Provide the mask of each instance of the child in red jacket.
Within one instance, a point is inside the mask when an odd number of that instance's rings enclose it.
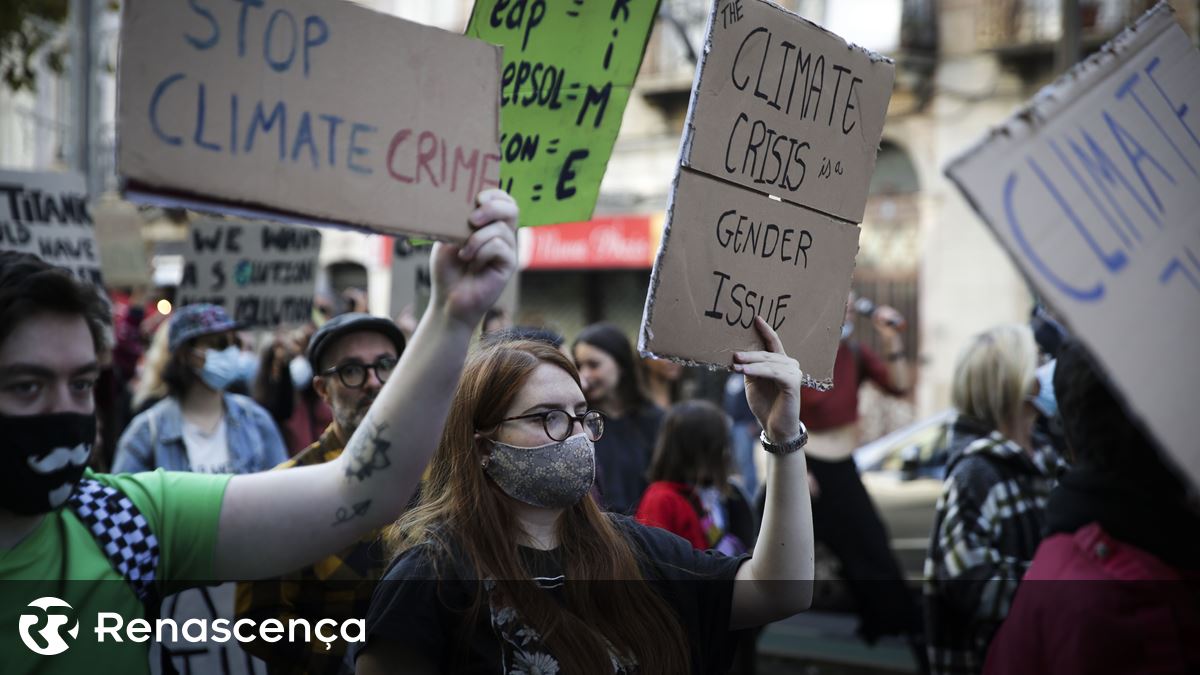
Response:
[[[716,549],[728,555],[737,555],[752,548],[757,528],[748,502],[737,487],[731,485],[728,480],[731,457],[729,447],[729,425],[723,412],[716,406],[706,401],[695,400],[678,403],[670,409],[663,421],[648,473],[650,484],[641,499],[636,512],[637,519],[644,524],[668,530],[686,539],[698,550]]]

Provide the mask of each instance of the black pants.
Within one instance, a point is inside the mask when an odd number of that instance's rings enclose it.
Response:
[[[857,606],[860,618],[859,635],[869,643],[883,635],[906,633],[916,638],[924,632],[920,609],[905,584],[902,572],[890,548],[889,536],[858,474],[853,459],[831,462],[809,457],[807,461],[808,469],[818,483],[819,493],[812,506],[815,538],[829,547],[840,562],[844,579]]]

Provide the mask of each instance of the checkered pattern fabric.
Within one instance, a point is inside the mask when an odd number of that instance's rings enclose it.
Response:
[[[91,479],[83,479],[69,499],[67,504],[93,536],[114,568],[130,583],[138,598],[145,604],[156,596],[154,583],[160,556],[159,544],[146,519],[137,507],[120,491]]]

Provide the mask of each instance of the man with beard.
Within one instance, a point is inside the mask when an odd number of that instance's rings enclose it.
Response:
[[[277,468],[317,465],[336,460],[366,415],[372,403],[397,364],[406,340],[395,322],[361,313],[348,313],[333,318],[312,335],[306,355],[314,370],[313,389],[332,409],[333,421],[314,444]],[[338,621],[365,616],[375,584],[386,569],[386,557],[375,530],[337,554],[279,578],[238,584],[237,615],[260,622],[269,619],[309,618],[311,622],[327,618]],[[338,642],[329,647],[317,640],[309,644],[284,642],[271,643],[260,640],[244,644],[242,648],[267,662],[270,673],[341,673],[346,644]]]

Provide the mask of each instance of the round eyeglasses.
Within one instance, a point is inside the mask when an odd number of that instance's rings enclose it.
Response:
[[[541,418],[545,432],[552,440],[560,442],[565,440],[571,436],[575,423],[581,423],[585,434],[591,441],[596,442],[603,436],[606,418],[600,411],[590,410],[578,415],[572,415],[564,410],[557,409],[507,418],[500,420],[497,425],[512,421],[535,418]]]
[[[386,356],[378,359],[372,364],[364,364],[356,362],[345,363],[323,371],[321,375],[327,376],[336,374],[343,385],[350,388],[362,388],[368,380],[368,371],[373,370],[377,378],[381,383],[385,383],[398,363],[398,358]]]

